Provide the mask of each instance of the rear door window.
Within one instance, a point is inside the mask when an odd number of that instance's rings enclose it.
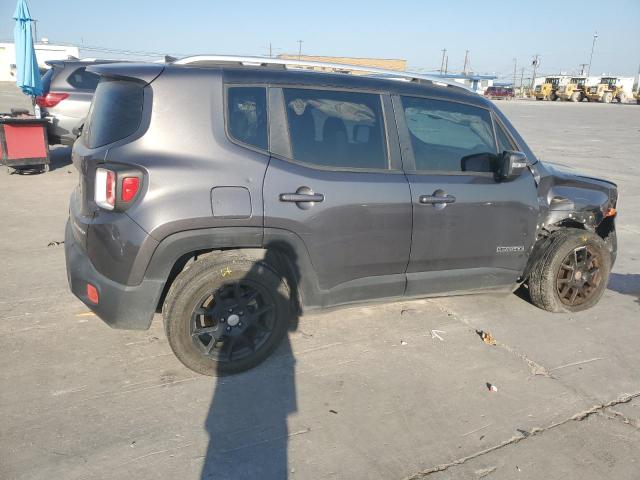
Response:
[[[376,94],[340,91],[284,88],[283,90],[290,138],[294,160],[324,167],[355,169],[389,169],[387,154],[381,97]]]
[[[102,79],[97,87],[90,110],[87,123],[83,131],[83,136],[88,147],[95,148],[112,143],[133,134],[138,128],[141,122],[143,103],[143,84],[133,81],[110,79]]]
[[[229,87],[227,97],[227,107],[228,111],[227,120],[227,129],[230,136],[234,139],[242,143],[264,150],[268,150],[268,132],[266,94],[266,89],[263,87]]]
[[[483,172],[494,171],[497,151],[490,112],[485,109],[465,104],[445,101],[413,97],[402,97],[402,103],[417,170],[424,171],[460,172],[466,171]]]

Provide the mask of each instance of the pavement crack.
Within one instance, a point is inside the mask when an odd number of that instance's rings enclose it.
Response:
[[[520,434],[491,447],[454,460],[450,462],[438,465],[416,473],[404,478],[404,480],[418,480],[423,479],[435,473],[445,471],[453,467],[461,465],[468,461],[485,455],[508,446],[516,444],[524,440],[544,433],[573,421],[581,421],[595,414],[600,413],[617,405],[627,403],[636,398],[640,397],[640,391],[632,394],[623,394],[616,399],[606,403],[595,405],[588,409],[579,412],[572,416],[551,424],[545,427],[538,427],[534,428],[528,432],[520,430]]]
[[[618,420],[625,424],[626,424],[636,429],[640,429],[640,421],[631,419],[622,413],[611,408],[610,408],[605,411],[603,411],[603,415],[609,419]],[[610,416],[608,413],[614,414]]]
[[[531,374],[535,376],[542,376],[550,378],[554,378],[553,376],[547,368],[531,359],[525,354],[520,352],[508,345],[492,337],[493,345],[494,346],[502,348],[520,360],[527,364]],[[471,329],[476,333],[483,331],[478,329],[464,318],[460,316],[454,311],[443,305],[438,302],[433,302],[442,312],[453,318]]]

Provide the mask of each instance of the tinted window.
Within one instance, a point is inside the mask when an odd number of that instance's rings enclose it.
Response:
[[[228,113],[228,131],[231,137],[239,141],[262,149],[267,150],[268,144],[267,112],[266,99],[266,89],[259,87],[230,87],[228,90],[228,99],[227,103]]]
[[[496,124],[496,135],[498,143],[498,151],[503,152],[506,150],[517,150],[517,148],[504,129],[497,121]]]
[[[93,73],[86,71],[86,67],[81,67],[72,72],[67,79],[67,82],[72,86],[78,89],[89,90],[95,90],[98,84],[100,77]]]
[[[98,85],[90,110],[88,121],[84,129],[83,136],[89,148],[94,148],[115,142],[132,134],[136,131],[141,122],[143,101],[143,88],[142,84],[131,81],[108,79],[103,79]]]
[[[385,145],[381,100],[379,95],[349,92],[299,89],[283,89],[293,156],[295,160],[328,167],[380,169],[388,168],[388,164]]]
[[[472,171],[489,172],[494,170],[497,153],[490,113],[486,109],[446,101],[409,97],[402,97],[403,108],[415,159],[417,170],[444,171]]]

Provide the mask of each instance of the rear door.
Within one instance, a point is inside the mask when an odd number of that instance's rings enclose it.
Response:
[[[276,128],[278,116],[284,124],[284,147],[272,156],[264,182],[265,228],[293,232],[304,243],[317,278],[321,304],[328,305],[373,298],[402,296],[405,286],[405,272],[409,257],[412,221],[409,186],[400,166],[399,151],[390,98],[379,93],[302,88],[270,89],[272,136]]]
[[[536,186],[528,170],[517,179],[507,182],[495,181],[498,151],[516,149],[517,145],[500,125],[496,139],[493,115],[488,108],[437,99],[404,96],[393,98],[400,135],[404,164],[411,189],[413,212],[413,229],[411,255],[407,273],[407,295],[418,295],[502,288],[513,285],[524,268],[534,237],[538,209]]]

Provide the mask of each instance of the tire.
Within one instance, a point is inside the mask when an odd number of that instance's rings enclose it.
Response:
[[[242,372],[260,364],[275,350],[286,334],[291,313],[291,299],[287,284],[273,269],[263,262],[249,259],[238,252],[227,252],[209,255],[197,261],[178,275],[171,286],[163,306],[164,327],[169,343],[176,357],[188,368],[203,375],[220,376]],[[210,329],[198,335],[194,332]],[[208,347],[211,353],[205,353]],[[196,310],[207,313],[200,314]]]
[[[552,312],[578,312],[592,307],[598,302],[606,288],[612,263],[611,254],[604,240],[595,234],[583,230],[566,228],[553,233],[549,239],[544,253],[530,273],[528,281],[529,292],[533,304],[542,309]],[[579,260],[584,259],[584,267],[576,267],[572,272],[566,264],[574,259]],[[584,286],[572,286],[583,282]],[[579,278],[577,272],[581,272]]]
[[[627,97],[625,93],[620,93],[617,98],[619,103],[626,103],[627,99]]]
[[[555,102],[558,98],[558,96],[556,94],[552,92],[549,96],[550,101]]]
[[[612,93],[610,92],[605,92],[601,100],[602,102],[607,104],[611,103],[612,99]]]
[[[570,97],[570,101],[576,103],[581,101],[581,96],[580,92],[573,92]]]

